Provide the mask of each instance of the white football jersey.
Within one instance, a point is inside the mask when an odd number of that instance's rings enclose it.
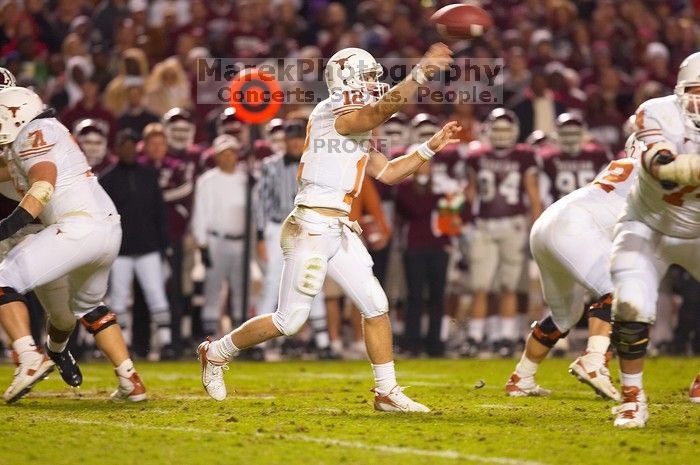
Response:
[[[83,153],[67,129],[56,118],[41,118],[32,121],[22,129],[15,140],[4,154],[14,187],[20,195],[24,195],[30,187],[28,173],[33,166],[42,162],[50,162],[56,164],[57,176],[54,193],[39,218],[44,225],[54,224],[64,216],[77,213],[87,214],[100,219],[108,215],[117,213],[114,205],[93,174]]]
[[[295,205],[299,206],[333,208],[349,213],[353,199],[358,195],[362,187],[370,144],[370,132],[345,136],[336,132],[334,124],[336,117],[362,107],[367,100],[359,90],[348,89],[334,94],[317,105],[312,112],[308,122],[305,146],[298,170],[299,190],[295,200]]]
[[[602,230],[606,231],[612,240],[613,230],[626,203],[626,197],[634,184],[638,174],[641,170],[638,159],[631,158],[625,158],[610,162],[606,168],[597,176],[593,182],[565,196],[550,206],[547,210],[553,213],[560,209],[565,209],[574,204],[590,213],[592,221]]]
[[[660,181],[643,168],[639,170],[639,174],[629,196],[622,220],[636,220],[665,235],[680,238],[693,238],[700,237],[700,187],[692,186],[679,186],[668,189],[664,188]],[[640,105],[636,113],[636,137],[647,146],[664,140],[674,146],[676,154],[700,152],[700,133],[692,131],[686,128],[679,101],[675,95],[652,99]]]

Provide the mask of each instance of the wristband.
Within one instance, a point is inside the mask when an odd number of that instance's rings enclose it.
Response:
[[[420,66],[420,65],[414,67],[411,73],[411,75],[414,81],[415,81],[420,85],[422,85],[428,82],[428,78]]]
[[[432,159],[435,154],[435,152],[428,147],[427,142],[425,142],[421,144],[416,148],[416,152],[423,160],[427,161],[431,159]]]

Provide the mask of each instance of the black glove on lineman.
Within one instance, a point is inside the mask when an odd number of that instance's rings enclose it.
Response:
[[[35,219],[27,210],[20,206],[17,206],[15,210],[7,217],[0,222],[0,241],[4,240],[10,237],[20,230],[23,227],[31,223]]]
[[[210,256],[207,247],[200,247],[200,254],[202,262],[207,269],[211,268],[212,263],[211,262]]]

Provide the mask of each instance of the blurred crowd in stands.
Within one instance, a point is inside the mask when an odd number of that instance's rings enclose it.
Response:
[[[362,47],[379,59],[420,57],[431,43],[441,40],[427,18],[447,1],[393,0],[336,1],[316,0],[5,0],[0,3],[0,63],[17,77],[18,85],[35,88],[73,133],[122,214],[124,242],[110,285],[110,301],[128,335],[135,356],[176,358],[206,335],[220,334],[254,314],[274,311],[281,267],[277,228],[291,210],[296,174],[312,105],[283,105],[277,119],[262,125],[247,125],[226,104],[198,104],[196,75],[198,60],[215,57],[322,59],[345,47]],[[643,100],[672,93],[679,62],[700,47],[700,2],[688,0],[580,0],[481,1],[497,26],[478,40],[449,42],[458,57],[504,58],[505,69],[496,82],[518,128],[518,141],[531,145],[542,169],[542,152],[563,145],[562,131],[571,120],[580,127],[583,140],[613,160],[623,149],[628,118]],[[350,215],[361,222],[377,276],[389,294],[398,345],[406,355],[510,355],[528,326],[545,311],[534,265],[524,266],[518,293],[517,338],[504,341],[498,309],[499,285],[486,297],[483,337],[475,341],[469,325],[473,300],[471,254],[475,218],[473,198],[466,194],[472,153],[480,148],[493,106],[463,103],[410,106],[387,122],[378,135],[396,155],[427,139],[448,119],[462,123],[461,143],[446,149],[409,181],[392,189],[367,179]],[[250,353],[250,357],[272,359],[281,356],[364,357],[359,315],[335,283],[327,282],[322,296],[317,297],[308,327],[295,337]],[[673,269],[666,280],[653,340],[659,351],[700,354],[700,286],[681,269]],[[558,183],[540,168],[541,195],[544,206],[556,200],[548,186]],[[34,329],[41,332],[41,310],[35,310]]]

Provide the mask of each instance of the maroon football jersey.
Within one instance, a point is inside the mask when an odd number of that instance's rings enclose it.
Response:
[[[467,181],[465,161],[458,149],[458,145],[448,145],[439,152],[435,154],[431,161],[431,173],[434,190],[437,193],[454,193],[463,191]]]
[[[477,182],[477,196],[474,208],[474,214],[476,218],[501,218],[525,214],[528,210],[525,199],[526,195],[524,183],[525,175],[529,172],[538,169],[534,151],[530,146],[523,144],[516,145],[513,149],[502,151],[493,149],[486,144],[472,143],[467,158],[467,166],[476,174]]]
[[[592,182],[600,171],[611,161],[607,152],[597,144],[585,144],[578,155],[565,154],[557,149],[541,152],[542,170],[548,180],[549,192],[552,202],[556,201],[568,194]]]

